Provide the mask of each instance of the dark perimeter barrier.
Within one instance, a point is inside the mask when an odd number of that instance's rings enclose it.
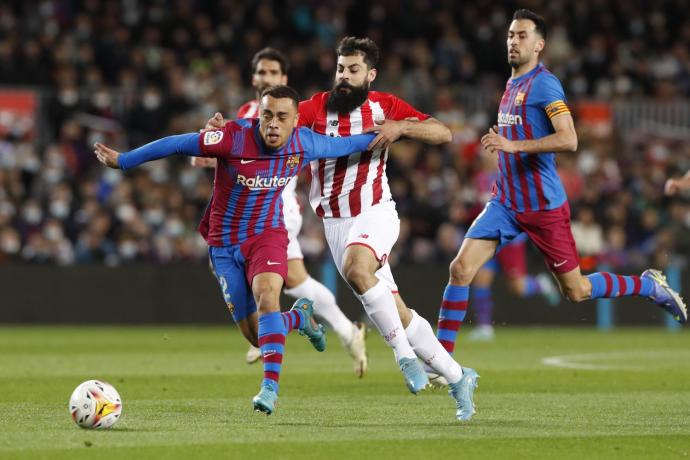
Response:
[[[61,323],[65,324],[96,323],[119,324],[186,323],[203,324],[228,324],[232,322],[216,282],[207,267],[179,265],[166,266],[138,264],[113,268],[98,266],[61,267],[28,265],[8,265],[0,267],[0,323]],[[499,275],[493,285],[496,325],[552,324],[567,325],[595,325],[602,320],[597,301],[574,304],[564,301],[557,307],[550,307],[540,297],[518,298],[507,291],[503,278]],[[447,271],[445,267],[426,265],[394,266],[394,271],[401,294],[408,305],[435,324],[443,290],[447,282]],[[621,325],[665,325],[669,315],[645,299],[623,298],[611,300],[609,309],[610,327],[615,323]],[[320,267],[310,267],[311,273],[320,274],[327,286],[335,285],[340,306],[350,319],[360,319],[365,315],[360,304],[330,262]],[[690,280],[687,272],[669,272],[669,281],[687,292]],[[288,309],[293,299],[284,296],[282,306]],[[472,325],[471,299],[467,323]]]

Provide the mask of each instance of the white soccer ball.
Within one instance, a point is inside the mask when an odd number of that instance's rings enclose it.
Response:
[[[99,429],[106,429],[111,427],[118,421],[122,411],[122,402],[119,394],[115,388],[109,383],[97,380],[89,380],[82,383],[75,389],[70,398],[69,405],[71,416],[74,422],[82,428]]]

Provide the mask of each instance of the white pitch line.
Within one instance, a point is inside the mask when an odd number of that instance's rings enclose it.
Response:
[[[585,370],[612,370],[617,368],[609,366],[572,362],[574,360],[584,360],[592,357],[593,353],[588,355],[568,355],[554,356],[542,358],[541,363],[548,366],[563,368]]]
[[[654,357],[671,353],[677,356],[678,350],[673,351],[667,350],[664,351],[659,350],[655,351],[641,351],[619,352],[608,352],[581,354],[563,355],[545,357],[541,359],[541,363],[548,366],[563,368],[585,370],[637,370],[641,366],[632,364],[625,365],[621,364],[608,365],[600,364],[592,364],[591,361],[612,360],[618,360],[622,358],[638,357]],[[689,351],[682,351],[681,354],[687,354]]]

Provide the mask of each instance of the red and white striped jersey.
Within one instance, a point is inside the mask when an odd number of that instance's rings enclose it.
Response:
[[[372,206],[392,199],[385,170],[388,150],[379,149],[372,151],[366,151],[335,159],[311,161],[312,181],[310,196],[310,202],[316,214],[323,218],[354,217]],[[301,102],[299,106],[299,124],[310,128],[318,133],[334,136],[347,136],[359,134],[366,128],[372,127],[375,120],[401,120],[412,117],[422,120],[429,119],[429,115],[420,112],[402,100],[389,93],[370,91],[367,100],[359,107],[348,114],[343,114],[327,111],[326,106],[329,92],[318,93],[308,100]]]
[[[259,104],[257,100],[252,100],[243,104],[238,110],[236,118],[240,119],[259,118]]]

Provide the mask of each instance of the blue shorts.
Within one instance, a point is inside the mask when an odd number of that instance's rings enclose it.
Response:
[[[579,258],[570,227],[570,209],[567,201],[556,208],[548,210],[524,212],[517,213],[494,199],[488,202],[484,209],[477,217],[467,232],[466,238],[494,240],[498,241],[497,251],[516,239],[523,233],[527,234],[530,241],[537,247],[544,257],[545,262],[551,271],[557,274],[562,274],[570,272],[579,266]]]
[[[232,315],[235,322],[243,320],[253,313],[257,311],[257,306],[250,286],[247,280],[245,268],[245,258],[240,249],[240,245],[217,247],[209,247],[209,257],[216,277],[220,285],[223,297]]]
[[[466,238],[494,240],[498,241],[497,253],[504,246],[512,242],[522,235],[523,233],[515,217],[515,213],[505,206],[494,200],[490,200],[485,206],[483,210],[475,219],[465,235]]]

